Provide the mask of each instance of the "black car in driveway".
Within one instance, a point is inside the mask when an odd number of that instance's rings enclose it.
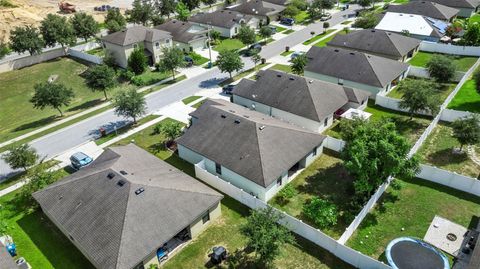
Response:
[[[224,94],[231,95],[233,90],[235,86],[235,85],[230,84],[228,85],[227,85],[223,87],[222,88],[222,93]]]
[[[245,52],[245,56],[247,56],[249,57],[259,53],[262,49],[262,46],[258,43],[251,45]]]
[[[289,26],[293,26],[295,22],[295,20],[291,18],[282,18],[280,22],[281,24]]]

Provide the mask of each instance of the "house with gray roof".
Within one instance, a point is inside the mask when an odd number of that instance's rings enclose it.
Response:
[[[478,9],[478,8],[480,4],[480,0],[431,0],[429,1],[433,2],[453,8],[458,9],[459,11],[457,15],[457,16],[466,18],[470,17],[479,10]],[[422,0],[412,0],[415,1],[424,1]]]
[[[261,25],[269,24],[271,21],[275,21],[279,19],[281,12],[287,8],[283,5],[278,4],[261,0],[250,0],[243,3],[229,7],[227,9],[235,11],[248,15],[253,16],[259,19]]]
[[[413,57],[418,50],[421,42],[420,40],[403,35],[382,30],[370,29],[351,32],[345,35],[336,35],[332,40],[327,43],[328,46],[348,49],[388,58],[399,61],[404,62]]]
[[[163,47],[171,47],[173,43],[172,40],[172,35],[168,32],[143,26],[134,26],[129,28],[110,34],[101,38],[102,43],[107,52],[112,54],[119,66],[123,68],[127,68],[128,59],[133,50],[138,47],[143,47],[146,56],[150,65],[153,65],[161,59]]]
[[[174,19],[166,22],[160,25],[155,26],[154,28],[160,30],[168,32],[172,35],[173,42],[175,46],[181,49],[185,52],[189,52],[205,48],[207,45],[207,34],[208,28],[201,26],[188,22],[181,21]]]
[[[325,136],[286,122],[223,100],[215,100],[209,99],[199,108],[190,114],[192,118],[192,124],[181,137],[177,139],[178,151],[180,157],[213,175],[225,180],[264,201],[268,201],[281,189],[294,178],[301,169],[307,166],[322,153]]]
[[[376,95],[380,93],[384,94],[388,92],[407,76],[410,66],[405,63],[365,53],[340,48],[330,47],[319,47],[313,46],[306,54],[308,63],[305,67],[304,77],[307,77],[367,91],[371,93],[371,98],[375,99]]]
[[[286,121],[314,132],[321,132],[332,125],[335,115],[341,114],[350,108],[363,109],[366,107],[370,93],[366,91],[331,83],[303,77],[274,70],[265,70],[258,73],[256,80],[242,79],[235,87],[232,93],[232,102],[270,116]]]
[[[407,3],[399,5],[388,5],[387,12],[401,13],[412,14],[420,15],[448,22],[453,20],[457,15],[460,12],[459,9],[454,8],[441,4],[430,1],[412,1]]]
[[[209,13],[198,13],[193,16],[189,18],[189,22],[210,29],[220,32],[222,37],[231,38],[238,34],[239,28],[243,25],[245,25],[255,29],[259,27],[259,20],[250,15],[246,15],[236,11],[228,10],[219,10]]]
[[[48,217],[91,262],[98,269],[117,269],[148,268],[152,264],[157,264],[185,242],[199,234],[210,222],[221,214],[220,207],[221,194],[172,166],[134,145],[108,148],[89,166],[33,194],[33,196]]]

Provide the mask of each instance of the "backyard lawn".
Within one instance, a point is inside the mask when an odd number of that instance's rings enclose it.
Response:
[[[440,102],[439,104],[443,103],[450,93],[455,89],[456,85],[457,84],[451,83],[445,83],[440,85],[440,89],[436,91],[435,90],[435,95],[439,98]],[[402,98],[404,93],[402,89],[402,85],[400,82],[400,84],[388,93],[387,96],[393,98],[400,99]],[[417,78],[407,78],[410,80],[414,80],[418,81],[423,79]]]
[[[230,50],[237,50],[242,48],[246,46],[238,39],[234,38],[221,38],[218,44],[213,47],[213,50],[217,51]]]
[[[464,147],[464,153],[453,153],[454,148],[458,149],[460,146],[459,142],[452,136],[453,131],[448,123],[439,123],[427,139],[420,149],[418,153],[421,158],[422,162],[444,169],[475,178],[479,177],[480,173],[480,165],[476,164],[466,152],[466,147]],[[480,156],[480,144],[474,147],[477,155]]]
[[[291,73],[291,67],[289,65],[279,64],[275,64],[275,65],[269,68],[270,69],[281,71],[288,73]]]
[[[424,180],[419,179],[403,180],[396,179],[398,184],[401,188],[399,190],[391,187],[386,191],[376,206],[366,217],[360,226],[347,243],[347,245],[371,257],[385,261],[384,255],[384,251],[389,242],[396,238],[404,236],[410,236],[423,238],[427,231],[429,226],[435,215],[438,215],[465,227],[469,227],[472,217],[480,215],[480,198],[472,195],[449,188]]]
[[[351,32],[351,30],[345,31],[346,30],[342,30],[326,38],[315,44],[313,45],[319,47],[323,47],[327,45],[327,43],[331,41],[337,34],[344,35],[350,32]]]
[[[448,107],[450,109],[480,113],[480,94],[476,90],[476,82],[472,79],[465,82],[465,83],[449,104]]]
[[[478,59],[477,57],[457,56],[449,56],[447,57],[451,58],[456,65],[458,71],[466,72],[477,60]],[[408,63],[411,65],[421,67],[426,67],[427,62],[436,54],[432,53],[419,51]]]
[[[311,38],[304,42],[303,41],[303,45],[308,45],[320,39],[333,32],[334,31],[336,31],[333,29],[329,29],[325,32],[323,32]]]
[[[327,150],[316,160],[303,171],[290,183],[298,192],[287,204],[277,198],[277,196],[272,198],[269,202],[271,205],[315,227],[314,223],[310,222],[308,218],[304,217],[302,213],[302,208],[311,198],[318,197],[329,201],[336,205],[339,213],[338,222],[335,226],[322,229],[323,232],[336,239],[340,238],[345,229],[350,223],[342,216],[348,209],[349,202],[353,196],[353,179],[347,173],[337,153]]]

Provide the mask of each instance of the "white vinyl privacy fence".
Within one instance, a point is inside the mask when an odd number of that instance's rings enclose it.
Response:
[[[282,217],[280,224],[283,225],[293,232],[306,239],[325,249],[346,262],[358,268],[365,269],[389,269],[391,267],[380,262],[372,258],[341,244],[332,238],[320,231],[285,213],[274,208],[277,212],[281,213]],[[201,162],[195,165],[195,171],[196,177],[203,181],[207,184],[217,189],[252,209],[258,209],[270,207],[269,205],[235,186],[206,171],[204,165],[203,160]]]
[[[452,172],[428,165],[422,164],[421,167],[421,172],[416,176],[419,178],[434,182],[442,185],[478,196],[480,196],[480,180]]]
[[[332,136],[327,136],[327,137],[324,141],[324,147],[331,150],[338,152],[341,152],[346,144],[345,141],[331,137]]]
[[[431,42],[425,41],[421,41],[419,49],[422,51],[438,53],[457,55],[470,56],[480,56],[480,47],[474,46],[462,46],[447,44]]]
[[[410,66],[409,73],[408,71],[408,76],[423,78],[431,78],[430,74],[428,70],[428,69],[422,67]],[[457,82],[460,81],[465,74],[465,72],[457,71],[456,71],[454,76],[452,80],[453,81]]]
[[[87,53],[87,51],[89,51],[93,49],[99,48],[100,46],[101,45],[96,42],[87,42],[89,43],[82,44],[68,49],[67,53],[71,56],[86,61],[96,64],[100,64],[103,63],[103,59],[101,57]]]
[[[443,110],[440,120],[448,122],[452,122],[458,119],[468,117],[473,115],[477,115],[480,116],[479,114],[466,111],[461,111],[449,109],[444,109],[446,110]]]

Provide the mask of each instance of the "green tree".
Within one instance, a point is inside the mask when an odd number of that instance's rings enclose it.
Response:
[[[18,53],[22,53],[28,51],[32,55],[41,53],[44,46],[44,41],[41,39],[40,34],[37,28],[30,26],[24,27],[17,27],[10,32],[10,48],[14,51]]]
[[[174,0],[156,0],[154,5],[156,8],[157,12],[158,12],[163,16],[167,16],[167,18],[170,18],[170,16],[175,10],[176,5],[176,1]]]
[[[277,203],[282,204],[287,204],[290,200],[291,198],[295,197],[298,193],[298,191],[291,185],[293,184],[287,184],[284,188],[280,190],[276,196],[275,195]]]
[[[304,69],[308,61],[308,60],[305,54],[301,54],[291,60],[291,67],[292,73],[299,75],[303,75],[304,71]]]
[[[112,68],[116,68],[117,65],[116,60],[115,58],[111,52],[105,51],[105,53],[102,60],[103,60],[103,64],[108,66]]]
[[[40,165],[31,170],[28,174],[29,181],[23,186],[18,194],[17,193],[16,199],[18,203],[27,208],[36,207],[38,205],[33,198],[32,194],[44,188],[53,183],[57,180],[58,176],[53,172],[47,171],[45,165]]]
[[[333,8],[335,3],[333,0],[314,0],[311,4],[308,10],[308,14],[309,14],[311,20],[314,20],[318,18],[322,15],[324,14],[324,10]]]
[[[373,120],[369,121],[365,121],[360,119],[356,119],[351,121],[341,121],[342,138],[346,141],[346,145],[342,152],[342,157],[345,167],[348,172],[354,179],[354,187],[355,193],[354,206],[358,208],[364,204],[382,183],[386,181],[389,176],[409,178],[415,176],[419,169],[419,163],[417,157],[407,158],[410,150],[410,145],[406,138],[397,133],[396,128],[394,123],[387,120],[377,121]]]
[[[154,26],[163,24],[166,21],[165,18],[160,15],[156,14],[154,15],[153,15],[151,19],[152,23]]]
[[[308,9],[308,2],[305,0],[292,0],[290,3],[290,5],[292,5],[298,9],[298,10],[305,11]]]
[[[256,36],[255,31],[251,28],[245,25],[244,25],[242,26],[241,26],[238,32],[237,37],[242,43],[248,46],[256,42]]]
[[[212,5],[216,3],[217,0],[201,0],[202,3],[211,7]]]
[[[137,92],[135,88],[129,88],[131,89],[121,90],[115,95],[113,99],[113,104],[116,115],[126,117],[131,117],[135,125],[137,118],[145,114],[147,109],[145,99],[142,94]]]
[[[431,77],[433,77],[436,81],[443,82],[447,82],[452,80],[455,75],[456,67],[453,61],[449,57],[442,55],[435,55],[427,62],[426,66]]]
[[[257,65],[261,60],[262,59],[259,53],[255,53],[251,58],[254,63],[254,70],[256,70],[257,66]]]
[[[474,145],[480,143],[480,118],[476,115],[471,116],[455,120],[452,124],[453,132],[453,137],[457,139],[460,144],[460,151],[462,151],[464,145]]]
[[[106,27],[110,33],[120,31],[126,28],[126,20],[124,16],[121,13],[119,9],[114,8],[109,10],[108,11],[105,19],[105,23]]]
[[[76,39],[73,27],[66,18],[55,14],[48,14],[47,17],[42,20],[40,28],[40,31],[45,42],[46,46],[55,46],[58,42],[62,47],[74,45],[76,43]]]
[[[182,2],[178,2],[175,9],[177,14],[177,19],[183,21],[187,21],[188,19],[191,15],[189,10],[186,5]]]
[[[32,166],[36,163],[38,159],[38,155],[35,149],[31,147],[27,144],[20,144],[22,145],[11,147],[1,158],[13,169],[17,169],[21,168],[27,171],[28,167]]]
[[[358,0],[357,3],[364,9],[368,7],[374,3],[374,1],[370,0]]]
[[[143,46],[139,45],[133,51],[129,56],[127,66],[128,64],[128,69],[135,73],[137,75],[139,75],[143,73],[147,67],[147,59],[144,53],[144,51]]]
[[[480,25],[477,23],[469,23],[465,33],[462,38],[461,42],[463,45],[470,46],[478,46],[480,43]]]
[[[0,59],[3,59],[8,53],[9,55],[10,50],[7,44],[5,43],[0,42]]]
[[[271,28],[268,26],[262,26],[259,31],[259,35],[263,38],[265,43],[267,43],[267,39],[271,37],[273,33],[272,28]]]
[[[162,71],[168,71],[172,72],[172,76],[174,80],[175,78],[176,69],[185,66],[184,54],[182,50],[178,48],[174,47],[170,48],[166,47],[162,49],[163,55],[163,56],[159,63],[159,69]]]
[[[86,84],[94,91],[103,91],[106,100],[108,99],[107,94],[107,90],[113,88],[116,84],[116,73],[114,69],[104,64],[100,65],[96,65],[88,69],[86,73],[85,80]]]
[[[300,11],[295,5],[291,4],[289,4],[284,10],[282,13],[283,13],[283,16],[292,18],[299,14],[300,12]]]
[[[379,20],[379,18],[377,14],[373,12],[369,11],[363,11],[365,12],[361,12],[359,17],[357,17],[357,18],[352,26],[355,28],[362,28],[364,29],[373,28],[378,24]]]
[[[74,15],[70,20],[74,30],[75,35],[80,38],[82,38],[87,42],[89,38],[94,37],[99,31],[99,26],[92,16],[87,14],[83,12],[78,12],[74,14]]]
[[[337,223],[338,211],[336,206],[332,203],[326,200],[322,199],[318,197],[313,197],[309,202],[304,205],[302,209],[302,213],[315,223],[319,228],[325,228],[333,226]]]
[[[427,80],[418,80],[406,79],[400,83],[399,88],[403,94],[399,107],[403,109],[407,109],[410,115],[410,120],[413,118],[414,114],[420,112],[424,111],[428,111],[432,113],[432,115],[436,115],[439,111],[441,102],[436,94],[437,89],[437,85]]]
[[[194,9],[199,7],[201,2],[200,0],[184,0],[182,1],[188,9],[190,11],[194,10]]]
[[[134,0],[132,4],[132,8],[128,13],[128,20],[133,23],[140,24],[147,26],[149,21],[150,21],[154,13],[154,8],[151,2],[150,1]]]
[[[285,244],[290,243],[294,243],[294,238],[288,229],[278,224],[281,219],[281,215],[272,208],[270,207],[264,209],[251,210],[251,215],[247,217],[247,221],[241,228],[241,233],[247,237],[247,247],[253,249],[257,258],[258,262],[262,264],[266,267],[268,267],[280,253],[280,247]]]
[[[56,109],[63,117],[63,113],[60,109],[60,107],[69,105],[74,97],[75,96],[73,91],[71,88],[67,88],[65,85],[58,83],[41,82],[34,85],[35,92],[33,97],[30,100],[34,107],[43,110],[46,106]]]
[[[232,77],[232,72],[241,70],[244,66],[244,64],[241,59],[239,53],[233,50],[224,50],[219,53],[219,54],[216,61],[217,65],[221,72],[228,72],[230,77],[231,79]]]
[[[182,128],[183,128],[181,123],[176,121],[170,121],[160,125],[159,132],[167,138],[167,143],[171,143],[172,142],[182,134]]]

